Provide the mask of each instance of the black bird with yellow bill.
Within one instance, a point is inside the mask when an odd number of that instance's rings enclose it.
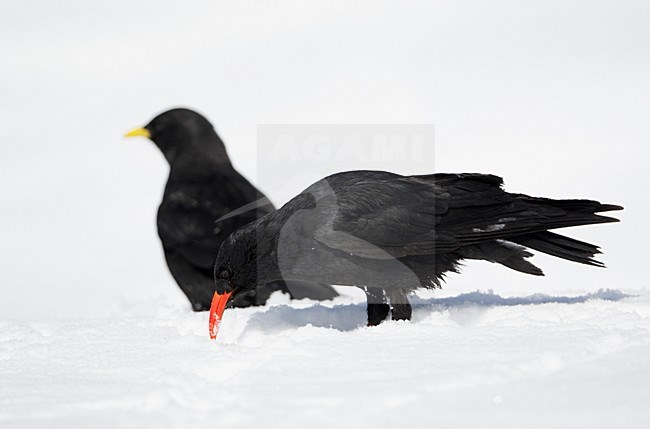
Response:
[[[128,132],[125,137],[144,137],[153,141],[163,154],[170,167],[169,175],[157,216],[157,226],[167,264],[172,275],[190,302],[193,310],[198,311],[208,310],[214,290],[213,271],[215,260],[222,242],[235,230],[275,210],[272,203],[233,167],[224,144],[212,125],[206,118],[193,110],[177,108],[159,114],[145,126]],[[338,295],[332,286],[299,282],[288,283],[278,281],[261,287],[233,301],[232,305],[242,307],[257,304],[264,304],[272,292],[278,290],[289,293],[293,299],[307,298],[319,300],[331,299]]]

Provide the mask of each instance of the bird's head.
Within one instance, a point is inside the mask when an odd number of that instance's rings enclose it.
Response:
[[[258,282],[257,261],[257,244],[255,239],[250,238],[257,236],[245,227],[232,233],[222,244],[217,257],[214,268],[215,291],[210,311],[209,324],[210,337],[215,340],[221,320],[227,304],[231,297],[256,290]]]
[[[251,235],[247,228],[241,228],[229,236],[222,244],[216,260],[214,269],[215,291],[219,294],[231,293],[236,294],[243,293],[256,289],[258,275],[257,270],[257,245],[256,240],[250,240]]]
[[[218,146],[223,146],[211,123],[204,117],[195,111],[183,108],[176,108],[161,113],[144,126],[136,128],[128,132],[124,137],[146,137],[153,141],[160,149],[171,164],[180,152],[194,151],[198,153],[208,154]]]
[[[210,312],[210,338],[215,338],[225,307],[231,297],[241,298],[257,293],[258,288],[276,280],[282,280],[282,276],[279,270],[276,255],[277,241],[275,237],[274,225],[268,215],[237,230],[224,240],[219,251],[214,268],[215,291]]]

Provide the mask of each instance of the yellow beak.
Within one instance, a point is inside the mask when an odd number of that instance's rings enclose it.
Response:
[[[152,138],[151,137],[150,131],[143,127],[139,127],[141,128],[136,128],[126,133],[124,137],[132,137],[139,136],[148,138]]]

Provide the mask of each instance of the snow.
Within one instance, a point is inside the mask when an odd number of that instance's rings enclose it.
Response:
[[[309,2],[133,1],[99,2],[35,1],[0,2],[0,145],[0,428],[233,427],[523,427],[646,427],[650,417],[649,302],[647,255],[650,176],[647,171],[650,130],[650,7],[646,1],[558,0],[539,2],[399,2],[326,0]],[[179,104],[200,110],[215,124],[237,168],[279,205],[326,173],[360,167],[359,160],[316,151],[318,163],[275,159],[270,172],[282,177],[272,183],[257,139],[260,125],[310,124],[322,131],[329,124],[435,124],[435,159],[411,164],[362,164],[406,174],[440,172],[486,172],[504,177],[507,190],[554,198],[584,197],[625,206],[620,223],[567,229],[567,235],[602,246],[605,269],[583,266],[536,253],[533,261],[547,276],[526,276],[494,264],[471,262],[439,291],[421,292],[412,322],[390,322],[374,328],[365,327],[362,294],[349,287],[335,304],[288,303],[278,296],[269,307],[227,311],[216,343],[208,341],[207,314],[194,314],[166,269],[154,219],[168,171],[163,157],[150,142],[122,139],[123,132],[145,123],[157,113]]]
[[[510,299],[490,292],[476,292],[441,298],[416,298],[412,322],[390,322],[371,328],[364,326],[365,306],[355,293],[327,305],[304,301],[289,304],[282,296],[276,295],[269,307],[227,310],[217,343],[207,339],[207,313],[192,313],[172,303],[163,303],[148,315],[139,311],[104,320],[87,320],[48,322],[1,322],[0,327],[1,382],[0,387],[0,425],[4,428],[67,427],[121,428],[136,427],[343,427],[432,427],[440,424],[455,427],[616,427],[624,415],[626,428],[644,427],[648,422],[650,330],[650,296],[626,294],[612,289],[578,297],[538,295]]]

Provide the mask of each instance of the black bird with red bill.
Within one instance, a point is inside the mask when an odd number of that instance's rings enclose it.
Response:
[[[283,280],[313,281],[363,288],[368,300],[368,325],[375,325],[386,319],[390,311],[394,320],[410,320],[412,311],[406,295],[419,288],[437,288],[447,272],[458,272],[459,262],[469,259],[486,260],[530,275],[543,275],[542,271],[527,260],[532,255],[527,248],[572,261],[595,266],[604,266],[593,257],[600,252],[597,246],[558,234],[550,230],[573,226],[619,221],[596,213],[623,209],[619,206],[579,199],[555,200],[505,192],[502,178],[487,174],[438,174],[415,176],[403,176],[381,171],[351,171],[332,175],[315,183],[277,210],[236,231],[223,242],[215,266],[216,289],[211,320],[211,334],[214,338],[227,300],[272,281]]]

